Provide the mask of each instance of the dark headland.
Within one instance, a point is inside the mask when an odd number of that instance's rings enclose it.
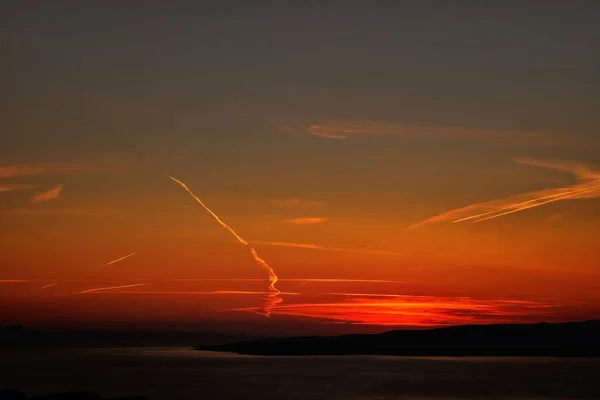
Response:
[[[140,396],[132,397],[121,397],[106,399],[99,395],[91,392],[72,392],[52,394],[29,397],[17,390],[0,390],[0,400],[148,400],[148,398]]]
[[[357,334],[327,337],[304,337],[278,338],[238,342],[227,344],[196,346],[196,350],[227,352],[251,355],[383,355],[406,356],[537,356],[560,357],[600,357],[600,319],[580,322],[562,323],[476,325],[467,325],[424,330],[394,330],[379,334]]]

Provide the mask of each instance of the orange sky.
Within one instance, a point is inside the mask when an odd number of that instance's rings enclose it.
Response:
[[[565,4],[534,19],[528,14],[515,20],[513,8],[499,4],[494,10],[396,5],[384,8],[315,6],[240,10],[171,8],[164,4],[148,16],[135,7],[125,12],[108,3],[102,6],[14,7],[2,30],[11,64],[7,77],[8,119],[0,144],[0,194],[2,198],[0,232],[0,322],[47,326],[140,326],[280,332],[350,332],[474,323],[575,320],[600,317],[600,152],[598,96],[589,96],[598,83],[599,56],[587,45],[598,31],[596,20]],[[185,184],[214,213],[214,217],[164,171]]]
[[[409,221],[410,211],[388,219],[357,210],[337,213],[334,204],[320,200],[317,192],[310,200],[270,199],[250,192],[245,196],[208,195],[212,209],[249,244],[242,244],[176,184],[159,172],[151,184],[156,186],[154,197],[141,196],[122,209],[97,206],[120,196],[118,192],[91,199],[73,183],[73,195],[65,194],[43,202],[28,202],[32,190],[13,191],[3,194],[9,205],[3,209],[3,269],[0,292],[4,302],[4,320],[32,324],[77,324],[94,322],[111,325],[122,320],[154,326],[166,321],[177,326],[192,322],[226,320],[241,323],[249,318],[260,330],[275,323],[274,331],[285,330],[275,325],[289,319],[315,325],[312,330],[330,332],[404,326],[420,327],[470,323],[512,322],[590,318],[596,316],[599,289],[598,256],[594,235],[600,224],[593,216],[593,199],[565,200],[478,223],[443,221],[414,226],[422,216]],[[269,290],[268,275],[251,256],[250,245],[273,268],[279,279],[275,292]],[[68,175],[48,169],[48,174],[61,182],[70,180]],[[138,169],[117,172],[134,181]],[[39,173],[26,179],[31,183],[42,177]]]

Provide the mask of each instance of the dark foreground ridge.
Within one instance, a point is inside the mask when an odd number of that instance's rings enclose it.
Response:
[[[150,400],[146,397],[126,397],[106,398],[106,399],[99,395],[91,392],[73,392],[53,394],[29,397],[17,390],[0,390],[0,400]]]
[[[248,335],[206,332],[151,331],[147,330],[123,331],[66,330],[62,331],[47,331],[32,329],[17,325],[0,325],[0,349],[7,348],[11,349],[28,348],[46,348],[50,347],[67,348],[98,347],[122,347],[183,346],[190,347],[196,344],[213,345],[255,339]]]
[[[385,355],[408,356],[541,356],[564,357],[600,357],[600,319],[581,322],[563,323],[477,325],[468,325],[426,330],[396,330],[378,334],[358,334],[329,337],[303,337],[268,339],[207,346],[195,346],[196,350],[227,352],[252,355]]]

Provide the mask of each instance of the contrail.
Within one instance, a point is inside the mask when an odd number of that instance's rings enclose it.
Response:
[[[541,200],[558,198],[559,201],[565,194],[569,194],[575,192],[580,192],[578,191],[572,191],[564,193],[558,193],[529,200],[514,204],[509,205],[500,209],[478,214],[458,219],[452,222],[455,223],[462,222],[464,221],[481,218],[499,212],[507,210],[513,210],[532,203],[536,203]]]
[[[600,197],[600,172],[586,165],[562,161],[544,161],[528,159],[514,159],[518,163],[530,166],[547,168],[570,173],[580,182],[569,186],[559,188],[539,190],[514,196],[508,198],[489,201],[451,210],[411,225],[407,229],[414,229],[429,223],[442,222],[450,220],[455,223],[466,222],[464,221],[480,222],[562,200],[589,199]]]
[[[594,190],[590,188],[578,189],[541,197],[503,207],[497,210],[470,216],[453,221],[453,223],[463,222],[469,220],[475,220],[472,222],[479,222],[524,210],[540,206],[545,204],[570,198]]]
[[[52,283],[42,286],[40,289],[46,289],[53,286],[57,285],[60,282],[56,282]]]
[[[82,294],[98,292],[108,290],[127,288],[135,287],[149,285],[146,283],[139,283],[141,284],[136,284],[124,285],[107,287],[95,288],[86,290],[79,292],[73,293],[76,294]]]
[[[134,252],[132,253],[117,259],[109,262],[105,264],[101,265],[101,267],[107,266],[118,262],[130,257],[136,255],[136,252]]]
[[[534,203],[534,204],[504,212],[475,220],[474,222],[480,222],[491,219],[499,217],[520,211],[539,206],[549,203],[566,199],[573,197],[585,192],[589,192],[593,189],[588,189],[590,190],[576,191],[566,195],[541,202]]]
[[[275,286],[278,278],[273,269],[268,264],[268,263],[257,254],[255,249],[244,239],[240,236],[228,225],[223,221],[209,208],[189,189],[185,183],[175,178],[163,171],[163,173],[187,191],[189,195],[193,197],[196,201],[199,204],[224,228],[232,234],[241,244],[249,247],[251,255],[257,264],[267,272],[269,280],[269,292],[265,296],[264,315],[269,316],[271,307],[276,304],[280,303],[283,300],[277,296],[281,293]]]

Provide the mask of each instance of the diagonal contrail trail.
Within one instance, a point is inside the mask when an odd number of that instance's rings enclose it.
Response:
[[[495,210],[466,217],[455,220],[453,223],[463,222],[469,220],[483,218],[490,215],[502,212],[508,210],[526,209],[533,203],[532,207],[533,207],[547,203],[545,202],[540,203],[541,200],[553,199],[551,201],[547,201],[548,202],[561,200],[565,197],[586,191],[587,190],[574,190],[562,193],[557,193],[545,196],[540,197],[514,204],[509,205]]]
[[[100,266],[102,267],[110,265],[121,261],[132,256],[136,255],[136,252],[134,252],[132,253],[114,260]]]
[[[124,285],[107,287],[95,288],[82,291],[74,293],[75,294],[82,294],[98,292],[108,290],[118,289],[125,288],[129,288],[133,287],[144,286],[148,284],[146,283],[139,283],[141,284],[136,284]]]
[[[40,289],[46,289],[53,286],[57,285],[60,282],[56,282],[48,284],[47,284],[41,287]]]
[[[538,201],[542,199],[535,199],[539,202],[525,206],[513,209],[489,216],[475,220],[474,222],[480,222],[491,219],[499,217],[513,213],[543,205],[549,203],[558,201],[563,200],[577,196],[584,193],[590,192],[594,189],[590,189],[588,190],[584,190],[574,191],[565,195],[547,200],[543,201]]]
[[[255,249],[244,239],[240,236],[228,225],[223,221],[190,190],[185,183],[175,178],[163,171],[165,175],[178,184],[190,194],[196,201],[199,204],[224,228],[228,231],[242,244],[249,247],[251,255],[257,264],[267,272],[269,279],[269,283],[268,292],[265,296],[264,315],[269,316],[271,308],[283,300],[278,296],[280,292],[275,286],[278,278],[273,269],[268,264],[268,263],[257,254]]]
[[[546,189],[525,193],[507,198],[478,203],[445,212],[411,225],[408,229],[414,229],[429,223],[442,222],[450,220],[454,223],[469,221],[474,222],[480,222],[496,218],[547,204],[564,200],[600,198],[600,172],[587,165],[563,161],[543,161],[531,159],[514,159],[518,163],[529,166],[547,168],[570,173],[576,178],[578,182],[569,186],[557,188]]]

